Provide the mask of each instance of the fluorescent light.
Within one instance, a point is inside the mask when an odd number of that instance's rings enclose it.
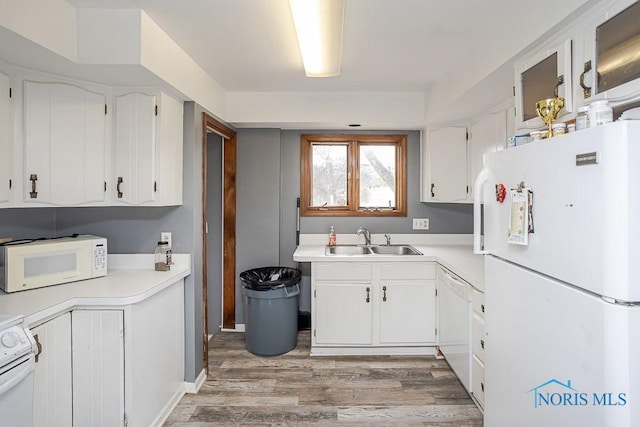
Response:
[[[344,9],[344,0],[290,0],[290,6],[296,30],[300,50],[306,75],[310,77],[328,77],[340,75]]]

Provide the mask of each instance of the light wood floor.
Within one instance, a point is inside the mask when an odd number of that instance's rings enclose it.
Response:
[[[296,349],[282,356],[267,358],[255,356],[245,350],[243,333],[218,333],[210,344],[210,369],[208,378],[198,394],[185,396],[165,423],[165,427],[199,427],[241,425],[264,426],[305,425],[378,425],[474,427],[483,425],[482,416],[445,361],[429,357],[395,357],[379,356],[357,357],[309,357],[310,332],[300,332]]]

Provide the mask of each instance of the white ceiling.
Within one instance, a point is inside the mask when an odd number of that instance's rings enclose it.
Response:
[[[582,4],[586,0],[484,0],[451,0],[447,1],[411,0],[346,0],[342,72],[340,76],[332,78],[305,78],[297,47],[293,24],[286,0],[67,0],[76,7],[121,8],[141,8],[227,91],[418,91],[428,93],[454,90],[462,93],[492,72]]]

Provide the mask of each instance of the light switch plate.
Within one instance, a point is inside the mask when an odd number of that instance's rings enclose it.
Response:
[[[429,228],[429,219],[427,218],[414,218],[413,221],[413,229],[416,230],[428,230]]]

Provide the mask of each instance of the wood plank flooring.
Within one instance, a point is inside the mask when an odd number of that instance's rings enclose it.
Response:
[[[245,349],[244,334],[224,332],[215,335],[210,344],[209,359],[209,376],[198,394],[186,395],[181,401],[165,423],[164,427],[206,427],[240,425],[244,426],[333,425],[375,425],[474,427],[483,425],[481,414],[445,361],[423,356],[309,357],[310,332],[299,332],[298,347],[285,355],[267,358],[252,355]]]

